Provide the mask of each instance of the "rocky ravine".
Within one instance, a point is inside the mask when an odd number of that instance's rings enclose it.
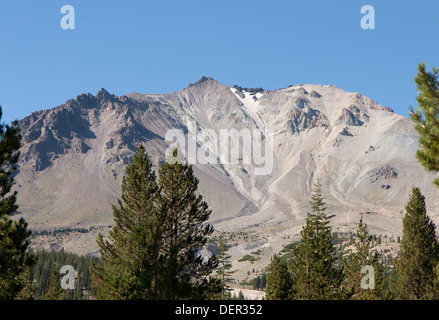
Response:
[[[138,143],[142,142],[156,165],[164,160],[165,151],[170,142],[164,140],[169,129],[179,129],[186,133],[198,133],[211,129],[219,135],[220,129],[255,129],[265,134],[270,129],[273,134],[273,167],[266,175],[254,175],[256,165],[244,164],[242,157],[237,164],[196,164],[195,169],[200,182],[200,190],[212,210],[211,221],[218,231],[243,232],[253,235],[255,241],[236,244],[233,249],[234,260],[255,249],[261,249],[267,259],[285,243],[298,235],[309,207],[309,196],[314,182],[320,177],[334,231],[346,231],[356,227],[361,212],[372,233],[395,235],[400,234],[403,210],[413,186],[419,186],[426,197],[430,216],[438,223],[438,190],[432,185],[433,175],[425,172],[414,156],[418,146],[418,137],[410,121],[359,93],[351,93],[330,85],[300,84],[277,90],[250,89],[226,86],[209,77],[205,77],[179,92],[164,94],[146,94],[134,93],[119,97],[112,95],[103,89],[96,94],[82,94],[53,109],[33,113],[19,122],[24,137],[19,171],[16,177],[16,186],[21,213],[35,232],[57,228],[85,228],[88,232],[52,237],[49,241],[43,237],[36,237],[34,246],[62,247],[81,254],[97,251],[95,240],[97,232],[106,232],[113,221],[111,206],[120,195],[120,184],[126,165],[130,163]],[[188,123],[196,123],[196,127],[188,127]]]

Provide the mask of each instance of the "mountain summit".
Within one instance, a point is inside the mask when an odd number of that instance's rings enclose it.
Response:
[[[96,95],[82,94],[53,109],[33,113],[19,122],[23,137],[19,171],[16,177],[16,186],[21,213],[35,232],[55,229],[76,228],[87,230],[76,237],[66,237],[39,243],[44,246],[61,247],[80,253],[89,253],[96,250],[95,236],[97,231],[106,232],[113,221],[111,206],[120,195],[121,179],[139,143],[143,144],[157,167],[165,158],[165,152],[171,142],[165,139],[171,130],[199,136],[211,132],[220,137],[222,131],[239,133],[244,129],[253,134],[261,132],[261,141],[268,141],[267,131],[272,133],[272,146],[261,153],[272,151],[272,167],[264,174],[255,174],[256,163],[246,163],[242,155],[249,146],[243,144],[240,156],[230,161],[204,164],[198,162],[193,166],[200,181],[200,190],[212,210],[211,221],[218,230],[252,232],[267,235],[266,241],[279,245],[285,237],[298,235],[309,207],[309,196],[314,183],[320,178],[334,231],[348,231],[355,228],[362,213],[371,231],[380,234],[399,234],[401,229],[402,211],[413,186],[419,186],[426,198],[429,209],[438,207],[438,192],[432,185],[433,175],[424,171],[415,156],[418,145],[418,138],[411,121],[359,93],[351,93],[331,85],[300,84],[277,90],[267,90],[256,88],[229,87],[209,77],[204,76],[180,92],[165,94],[148,94],[134,93],[118,97],[102,89]],[[204,141],[198,141],[197,151]]]

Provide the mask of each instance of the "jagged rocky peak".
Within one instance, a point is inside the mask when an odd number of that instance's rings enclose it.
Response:
[[[90,93],[85,94],[83,93],[79,95],[74,99],[74,103],[84,106],[88,106],[92,107],[96,106],[96,100],[94,96]]]
[[[79,95],[73,100],[68,100],[65,105],[72,106],[75,104],[82,107],[87,108],[94,108],[98,107],[107,102],[113,102],[117,100],[118,98],[114,95],[109,93],[106,89],[103,88],[99,90],[99,91],[95,96],[90,93],[86,93],[86,94],[83,93]]]
[[[219,103],[219,104],[232,94],[229,87],[208,76],[203,76],[194,84],[189,84],[189,86],[182,91],[176,93],[181,98],[183,94],[183,104],[188,99],[191,101],[192,105],[198,105],[198,107],[205,107],[210,108]]]
[[[105,88],[101,88],[99,92],[95,95],[96,99],[102,103],[102,102],[113,101],[116,99],[116,96],[112,94],[109,93]]]
[[[192,87],[197,86],[199,87],[209,83],[218,83],[218,84],[220,83],[211,77],[209,76],[202,76],[198,81],[193,84],[191,82],[188,86],[188,88]]]
[[[210,80],[214,80],[214,79],[208,76],[202,76],[196,83],[196,84],[200,84],[206,81]]]

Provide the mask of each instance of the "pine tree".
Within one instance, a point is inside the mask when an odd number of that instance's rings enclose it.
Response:
[[[65,300],[66,298],[65,292],[63,290],[60,284],[60,277],[55,266],[52,266],[50,275],[48,280],[48,284],[43,297],[44,300]]]
[[[104,240],[101,233],[97,240],[100,249],[101,263],[92,265],[94,282],[98,289],[98,298],[103,299],[150,299],[158,297],[160,268],[159,254],[163,220],[157,203],[158,197],[158,189],[155,173],[152,169],[152,164],[143,147],[140,143],[132,164],[127,167],[125,176],[122,181],[122,195],[118,202],[118,207],[113,206],[113,211],[115,226],[110,230],[108,240]]]
[[[165,257],[165,274],[161,284],[163,292],[162,299],[180,299],[195,298],[199,299],[216,294],[222,290],[217,279],[207,278],[215,269],[218,265],[217,257],[212,256],[204,262],[204,256],[198,255],[198,251],[205,245],[208,238],[214,231],[212,225],[206,223],[211,213],[201,195],[196,194],[199,180],[194,176],[192,166],[183,161],[166,161],[161,166],[159,171],[160,203],[161,212],[165,214],[163,229],[163,239],[160,253]],[[180,149],[176,148],[172,151],[173,158],[178,158]]]
[[[410,299],[432,299],[437,298],[437,292],[434,291],[435,277],[435,271],[439,258],[439,249],[434,224],[426,213],[425,199],[419,188],[413,188],[409,201],[406,206],[406,212],[403,221],[403,234],[399,256],[396,262],[396,266],[397,280],[395,285],[394,292],[396,298],[405,300]]]
[[[17,212],[18,206],[16,202],[17,191],[10,192],[14,182],[13,175],[16,169],[19,156],[19,149],[21,145],[21,138],[18,127],[18,122],[14,121],[11,125],[0,124],[0,299],[17,299],[22,298],[26,295],[21,294],[22,290],[29,291],[30,284],[29,280],[30,269],[34,261],[28,250],[30,243],[28,239],[31,233],[28,229],[27,222],[22,218],[13,221],[11,217]],[[2,115],[2,111],[0,106],[0,120]]]
[[[260,284],[260,289],[265,289],[267,284],[266,275],[264,272],[261,277]]]
[[[261,277],[259,276],[258,275],[255,279],[254,277],[253,288],[256,290],[260,290],[261,288]]]
[[[335,266],[335,250],[331,236],[331,228],[325,214],[326,207],[321,194],[321,185],[318,181],[314,186],[310,202],[313,213],[308,213],[304,226],[301,232],[301,240],[294,246],[292,251],[291,268],[296,286],[296,299],[313,300],[328,300],[340,298],[341,290],[342,270]]]
[[[221,282],[222,291],[219,298],[222,300],[230,299],[231,295],[231,290],[229,284],[232,280],[231,275],[235,272],[231,270],[232,266],[231,261],[230,263],[231,255],[227,253],[230,247],[226,239],[221,235],[218,240],[217,251],[216,256],[218,260],[218,266],[216,270],[216,276]]]
[[[344,260],[344,272],[345,276],[344,285],[348,298],[359,300],[377,300],[381,298],[380,294],[383,288],[383,266],[379,259],[378,252],[375,250],[371,253],[372,245],[372,236],[368,233],[366,224],[363,224],[362,216],[358,225],[357,236],[357,240],[355,243],[355,247],[356,251],[349,258],[345,257]],[[362,278],[367,275],[362,273],[362,268],[365,266],[371,266],[374,271],[374,288],[362,288]]]
[[[31,276],[31,268],[29,267],[27,268],[18,277],[18,281],[23,284],[23,285],[17,296],[14,298],[17,300],[34,300],[35,289],[32,284],[33,280]]]
[[[282,261],[278,255],[274,255],[267,269],[269,273],[267,277],[266,296],[267,300],[289,300],[293,299],[295,293],[295,289],[293,280],[292,276],[289,271],[286,262]]]
[[[418,106],[416,110],[410,109],[410,118],[415,124],[415,128],[420,136],[419,140],[420,148],[417,152],[416,156],[423,166],[429,171],[439,172],[439,81],[438,79],[439,69],[433,68],[433,72],[427,72],[425,62],[418,65],[418,73],[415,79],[417,86],[418,94],[417,98]],[[439,178],[436,178],[433,183],[439,187]]]

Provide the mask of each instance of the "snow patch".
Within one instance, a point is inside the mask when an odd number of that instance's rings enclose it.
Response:
[[[261,117],[259,113],[259,100],[263,95],[262,93],[258,92],[255,94],[243,90],[240,92],[244,95],[244,99],[238,93],[237,95],[237,90],[234,88],[230,88],[231,92],[243,103],[245,110],[255,121],[260,129],[263,129],[264,127]],[[256,99],[253,98],[256,97]]]

